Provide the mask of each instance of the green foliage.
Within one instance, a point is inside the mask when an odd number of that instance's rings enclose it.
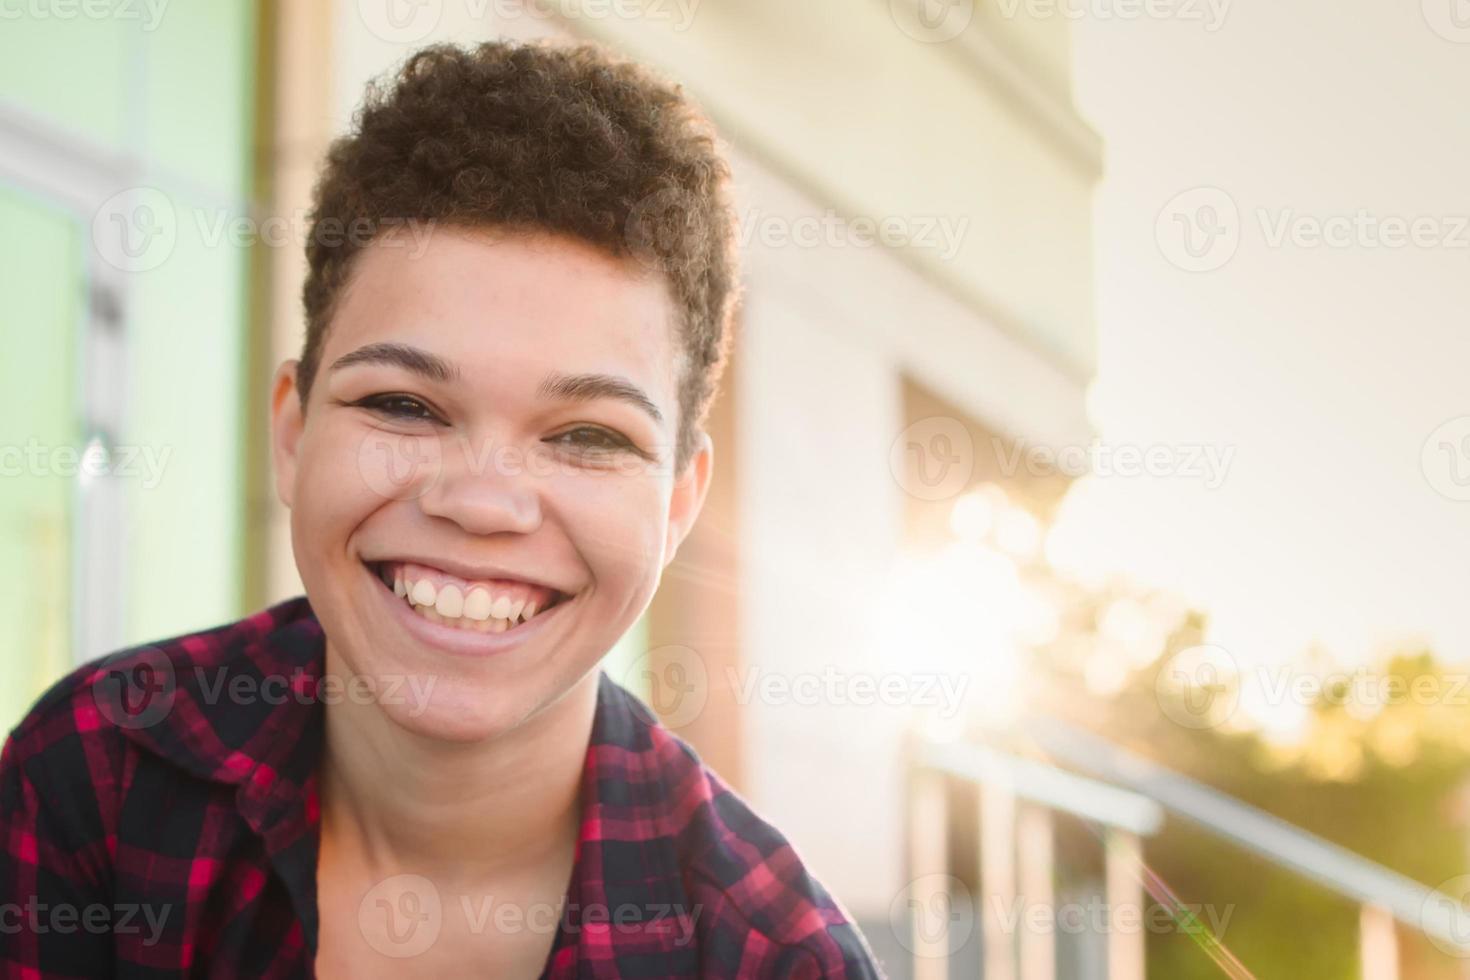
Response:
[[[1470,703],[1466,674],[1422,650],[1399,651],[1370,670],[1334,675],[1329,659],[1309,651],[1288,671],[1302,681],[1290,690],[1305,714],[1305,727],[1289,745],[1270,740],[1240,707],[1221,713],[1225,720],[1212,728],[1180,724],[1158,675],[1175,653],[1203,642],[1205,616],[1185,610],[1173,624],[1155,661],[1131,669],[1120,689],[1099,695],[1093,658],[1106,643],[1107,606],[1122,599],[1149,609],[1151,597],[1116,585],[1103,593],[1070,595],[1061,636],[1036,654],[1048,679],[1043,708],[1085,724],[1098,734],[1432,887],[1470,871]],[[1177,818],[1170,818],[1161,834],[1145,842],[1145,860],[1185,905],[1206,905],[1223,927],[1220,941],[1254,976],[1325,980],[1358,976],[1358,907],[1311,881],[1265,862]],[[1196,940],[1177,929],[1148,936],[1148,975],[1181,980],[1227,976]],[[1441,952],[1412,928],[1399,927],[1404,980],[1446,980],[1463,977],[1466,964]],[[1248,679],[1238,675],[1221,684],[1215,696],[1234,699]]]

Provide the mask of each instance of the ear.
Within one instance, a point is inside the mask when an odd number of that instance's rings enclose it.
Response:
[[[287,360],[278,367],[273,378],[271,404],[272,456],[277,496],[288,509],[292,506],[297,466],[297,453],[304,426],[304,417],[296,383],[299,361]]]
[[[671,497],[669,522],[665,547],[664,567],[673,561],[678,549],[693,526],[702,509],[709,487],[713,463],[713,444],[708,434],[700,431],[700,445],[682,472],[677,476]]]

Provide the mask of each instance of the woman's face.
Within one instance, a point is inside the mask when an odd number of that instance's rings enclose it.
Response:
[[[702,507],[713,454],[708,440],[681,475],[672,471],[678,419],[673,310],[662,279],[574,240],[436,228],[423,243],[379,239],[356,257],[352,280],[338,300],[304,415],[298,407],[294,362],[281,366],[273,395],[273,431],[278,493],[289,508],[296,565],[334,655],[349,675],[363,675],[393,722],[424,735],[463,742],[493,737],[517,727],[582,680],[647,607],[661,574]]]

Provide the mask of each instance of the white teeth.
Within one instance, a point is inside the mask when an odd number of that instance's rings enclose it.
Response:
[[[488,592],[483,589],[472,589],[464,601],[463,615],[470,619],[482,622],[490,618],[492,607],[492,601]]]
[[[428,578],[415,582],[407,579],[401,569],[394,572],[393,590],[396,595],[407,600],[412,609],[429,619],[483,632],[503,632],[531,619],[536,615],[540,607],[536,599],[517,599],[505,594],[495,595],[483,587],[472,588],[467,591],[454,584],[447,584],[438,590]]]
[[[435,603],[435,609],[442,616],[449,619],[456,619],[462,616],[464,605],[464,596],[460,589],[452,584],[447,584],[440,590]]]

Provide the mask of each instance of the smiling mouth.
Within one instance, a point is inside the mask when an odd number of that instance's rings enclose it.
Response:
[[[566,601],[570,596],[555,589],[514,580],[467,581],[426,565],[397,561],[363,562],[368,571],[415,614],[429,621],[462,630],[486,633],[498,633],[512,631]]]

